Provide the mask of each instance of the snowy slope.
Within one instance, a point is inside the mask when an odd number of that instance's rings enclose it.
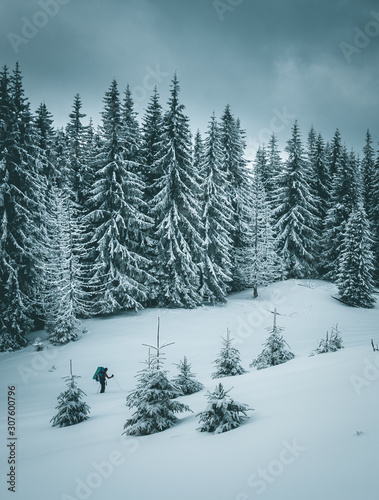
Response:
[[[262,289],[260,298],[253,300],[251,291],[234,294],[224,307],[205,307],[194,310],[151,310],[85,321],[89,332],[77,342],[58,349],[51,346],[38,354],[32,346],[20,351],[0,355],[1,395],[1,497],[31,500],[113,499],[154,500],[248,500],[260,497],[270,500],[336,500],[377,499],[377,475],[379,436],[379,353],[372,352],[370,338],[379,343],[379,306],[371,310],[349,308],[333,299],[334,287],[327,282],[290,280]],[[126,418],[132,413],[125,406],[125,396],[135,385],[135,375],[148,355],[143,343],[154,344],[158,315],[161,321],[161,342],[176,342],[166,349],[165,367],[173,377],[177,371],[173,365],[186,355],[198,379],[206,389],[192,396],[180,398],[195,412],[178,415],[180,420],[176,426],[164,432],[141,438],[121,436]],[[254,408],[245,424],[235,430],[219,435],[198,432],[198,413],[206,407],[206,390],[213,390],[218,381],[211,379],[215,361],[228,326],[239,350],[245,369],[260,350],[268,334],[265,328],[272,325],[274,306],[278,312],[278,325],[284,327],[284,337],[297,357],[284,365],[221,380],[233,398]],[[62,377],[68,375],[70,358],[91,410],[90,419],[78,425],[65,428],[52,428],[49,421],[56,412],[57,396],[65,387]],[[7,491],[6,475],[9,470],[6,421],[7,385],[15,385],[17,396],[16,494]],[[318,342],[337,322],[346,348],[338,352],[308,357]],[[108,366],[123,390],[111,379],[104,394],[98,394],[92,375],[98,365]]]

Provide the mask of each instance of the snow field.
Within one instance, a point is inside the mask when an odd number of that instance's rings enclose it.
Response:
[[[336,500],[377,499],[377,452],[379,441],[378,417],[379,355],[371,350],[370,338],[379,343],[379,307],[369,310],[350,308],[334,300],[335,287],[326,282],[290,280],[261,289],[259,299],[252,300],[252,290],[233,294],[226,306],[201,308],[193,310],[150,310],[85,321],[89,332],[78,341],[58,349],[51,347],[37,353],[33,347],[0,356],[0,368],[3,392],[0,402],[1,414],[6,416],[6,394],[8,385],[16,385],[17,485],[15,494],[8,492],[3,483],[1,494],[22,500],[123,499],[191,500],[195,498],[213,500],[248,500],[261,497],[270,500]],[[186,355],[196,378],[206,386],[202,392],[181,398],[195,413],[178,414],[178,424],[164,432],[145,437],[122,437],[123,425],[132,412],[125,405],[125,395],[135,387],[135,376],[147,356],[147,348],[141,344],[155,344],[157,316],[161,321],[161,343],[176,342],[165,349],[165,367],[171,379],[178,372],[174,364]],[[250,418],[238,429],[218,435],[197,432],[198,414],[207,405],[206,390],[213,391],[220,380],[233,399],[256,409],[248,413]],[[68,375],[70,358],[73,362],[74,373],[81,376],[77,384],[87,395],[84,399],[91,408],[89,421],[66,428],[52,428],[49,421],[56,412],[57,396],[66,388],[62,377]],[[277,324],[285,328],[283,334],[296,358],[285,364],[259,371],[247,367],[261,350],[268,333],[265,328],[272,325],[274,306],[278,311]],[[242,366],[251,372],[244,375],[212,380],[211,374],[228,327],[241,354]],[[307,357],[318,342],[337,322],[345,348],[339,352]],[[97,384],[91,377],[98,365],[108,366],[123,390],[110,379],[105,394],[97,394]],[[7,473],[6,423],[2,429],[1,471],[3,479]]]

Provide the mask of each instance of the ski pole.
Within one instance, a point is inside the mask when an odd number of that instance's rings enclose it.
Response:
[[[123,390],[117,381],[115,377],[113,377],[114,379],[121,391]]]

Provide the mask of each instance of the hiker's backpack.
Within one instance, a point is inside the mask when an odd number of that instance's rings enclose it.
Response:
[[[98,367],[93,377],[94,380],[99,381],[100,379],[100,377],[104,371],[104,367]]]

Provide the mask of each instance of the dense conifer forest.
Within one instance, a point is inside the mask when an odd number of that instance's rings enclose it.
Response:
[[[348,150],[338,129],[328,139],[312,127],[304,140],[298,123],[294,121],[284,152],[279,150],[277,137],[273,134],[268,143],[259,147],[254,162],[245,159],[246,133],[228,104],[219,119],[210,111],[208,130],[193,135],[185,108],[180,99],[180,86],[176,74],[172,78],[169,100],[163,107],[156,88],[142,117],[137,117],[129,85],[123,92],[115,79],[104,94],[101,125],[97,128],[86,117],[80,95],[75,95],[66,128],[53,128],[53,117],[43,103],[33,112],[24,90],[21,69],[17,64],[13,70],[4,67],[0,74],[0,351],[14,350],[27,345],[27,334],[35,328],[45,328],[53,344],[64,344],[79,337],[81,319],[122,311],[153,307],[193,308],[205,304],[225,303],[230,292],[253,288],[256,298],[260,287],[277,280],[316,278],[327,279],[337,283],[340,300],[355,307],[373,307],[375,300],[372,292],[379,281],[379,157],[377,143],[368,130],[362,132],[363,151]]]

